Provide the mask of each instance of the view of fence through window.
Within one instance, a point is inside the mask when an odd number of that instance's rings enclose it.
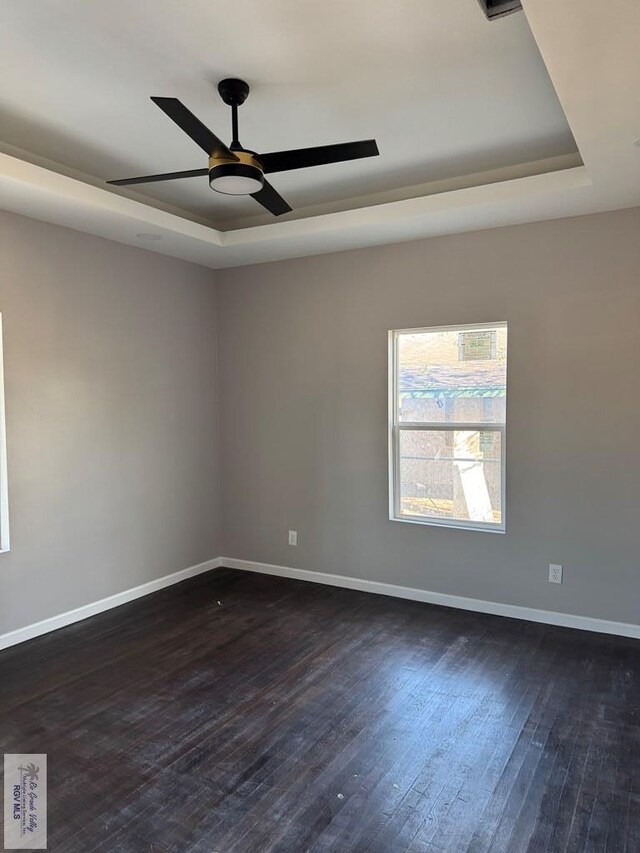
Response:
[[[391,469],[391,518],[482,529],[504,530],[504,469],[507,385],[507,324],[392,332]]]

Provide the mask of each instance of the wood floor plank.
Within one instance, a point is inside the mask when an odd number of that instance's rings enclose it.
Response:
[[[640,851],[640,641],[586,633],[221,568],[106,613],[0,653],[0,744],[5,752],[46,752],[49,760],[49,849],[54,853],[388,853],[619,853]]]

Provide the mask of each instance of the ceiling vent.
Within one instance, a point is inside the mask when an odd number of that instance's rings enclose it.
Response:
[[[488,20],[494,20],[522,9],[521,0],[478,0]]]

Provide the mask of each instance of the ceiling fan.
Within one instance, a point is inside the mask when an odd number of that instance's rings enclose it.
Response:
[[[228,147],[176,98],[151,97],[152,101],[188,135],[208,155],[208,168],[114,180],[106,183],[120,186],[208,175],[210,187],[217,192],[230,195],[250,195],[276,217],[290,211],[291,207],[264,177],[268,174],[369,157],[379,155],[375,139],[260,154],[244,148],[239,141],[238,126],[238,107],[244,103],[250,91],[249,85],[241,79],[227,78],[218,83],[218,91],[222,99],[232,110],[232,141]]]

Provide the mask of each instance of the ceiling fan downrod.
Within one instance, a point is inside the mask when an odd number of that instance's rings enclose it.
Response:
[[[244,81],[237,78],[225,78],[218,83],[218,91],[224,103],[231,107],[232,111],[232,141],[229,147],[232,150],[243,150],[239,140],[238,123],[238,107],[242,105],[248,96],[250,91],[249,85]]]

